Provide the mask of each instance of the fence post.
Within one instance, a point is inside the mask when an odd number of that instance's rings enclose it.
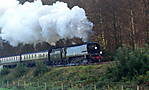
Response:
[[[24,84],[23,86],[25,89],[26,86],[26,82],[24,80]]]
[[[45,90],[47,90],[47,83],[45,83]]]
[[[61,86],[62,90],[64,90],[64,86],[62,82]]]
[[[39,84],[39,80],[37,84],[38,84],[38,88],[40,85]]]
[[[6,86],[8,89],[9,85],[9,81],[7,80]]]
[[[139,90],[139,86],[137,84],[137,90]]]
[[[2,80],[2,84],[1,86],[2,88],[4,84]]]
[[[124,86],[122,84],[121,89],[122,90],[124,90]]]
[[[107,90],[111,89],[110,88],[109,83],[108,86]]]
[[[96,90],[96,83],[94,86],[94,90]]]
[[[20,85],[19,80],[18,82],[18,88]]]

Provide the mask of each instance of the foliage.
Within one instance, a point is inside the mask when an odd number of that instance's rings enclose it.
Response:
[[[33,72],[34,77],[35,76],[39,76],[44,74],[44,73],[49,71],[48,67],[44,64],[41,62],[37,62],[37,64],[34,71]]]
[[[0,72],[0,76],[4,76],[9,74],[10,72],[11,71],[7,68],[3,68]]]
[[[12,76],[13,74],[15,78],[18,78],[26,74],[28,70],[28,69],[23,63],[19,63],[12,73]]]
[[[114,54],[110,51],[108,50],[103,50],[103,54],[102,57],[103,55],[103,60],[101,61],[113,61],[114,58],[113,57]]]
[[[30,70],[22,64],[18,64],[16,68],[4,68],[1,72],[0,78],[0,82],[7,83],[9,82],[10,83],[24,76],[27,72],[28,71]]]
[[[39,72],[35,75],[35,71],[41,69],[41,71],[44,70],[40,68],[39,67],[45,67],[45,65],[44,64],[40,62],[35,68],[31,68],[29,72],[24,73],[23,77],[21,77],[17,78],[13,76],[13,83],[15,83],[16,84],[12,86],[11,90],[33,90],[37,89],[42,90],[46,89],[42,87],[48,87],[50,89],[60,89],[63,87],[65,88],[63,89],[76,90],[77,87],[79,89],[77,90],[81,90],[82,88],[86,90],[91,90],[96,86],[97,88],[107,88],[106,84],[107,85],[109,85],[109,87],[113,88],[117,87],[118,84],[120,86],[124,84],[122,83],[114,83],[112,82],[113,79],[117,79],[116,76],[114,76],[112,72],[115,72],[115,75],[117,75],[118,73],[117,69],[116,72],[115,69],[115,65],[113,64],[117,63],[115,61],[104,64],[99,64],[91,65],[79,66],[61,67],[50,67],[50,71],[49,69],[48,72]],[[148,77],[148,72],[146,72],[142,77],[141,75],[135,78],[138,78],[138,82],[142,83],[142,81],[146,80]],[[109,71],[110,72],[112,73],[106,73],[107,67],[112,68],[107,70]],[[14,74],[10,72],[6,77],[8,78],[9,75],[12,75]],[[21,87],[16,86],[18,85],[18,81],[20,86]],[[112,80],[109,80],[109,78],[112,79]],[[120,89],[115,89],[115,90],[119,90]],[[111,77],[107,77],[111,75]],[[11,84],[11,82],[8,83]],[[13,70],[14,71],[16,68]],[[19,65],[18,67],[20,67]],[[38,69],[36,68],[38,67]],[[33,76],[34,74],[35,76]],[[46,82],[46,86],[45,84]],[[106,89],[102,89],[104,90]]]
[[[140,84],[145,83],[143,84],[149,85],[149,72],[148,70],[145,74],[141,75],[140,74],[137,78],[138,83]]]
[[[127,80],[133,80],[135,76],[141,75],[146,73],[149,69],[149,46],[144,47],[146,48],[138,48],[134,50],[130,49],[131,48],[122,47],[118,48],[117,52],[116,53],[114,58],[117,62],[117,66],[112,68],[110,68],[108,69],[108,73],[109,77],[114,77],[112,79],[114,80],[112,81]]]

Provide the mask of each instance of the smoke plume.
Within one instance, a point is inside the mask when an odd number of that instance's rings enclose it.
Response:
[[[22,5],[19,2],[15,0],[0,0],[0,26],[1,30],[0,37],[1,38],[6,41],[12,46],[16,46],[21,43],[26,44],[36,44],[42,42],[47,42],[51,44],[55,44],[58,40],[63,39],[73,38],[75,37],[80,38],[85,41],[88,39],[88,35],[92,30],[93,25],[86,17],[84,9],[77,6],[74,6],[72,9],[68,8],[67,4],[63,2],[57,2],[52,4],[54,5],[42,5],[42,2],[39,0],[32,2],[33,3],[27,2]]]

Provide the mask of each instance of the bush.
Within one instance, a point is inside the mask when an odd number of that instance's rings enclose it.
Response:
[[[103,55],[102,53],[103,59],[102,61],[113,61],[113,53],[108,50],[103,50]]]
[[[28,70],[28,69],[23,63],[19,63],[12,73],[12,75],[16,78],[18,78],[26,74]]]
[[[38,62],[34,71],[33,72],[34,77],[35,76],[39,76],[45,73],[46,72],[48,72],[48,67],[44,64],[42,62]]]
[[[1,71],[0,76],[1,74],[0,79],[0,80],[5,82],[6,84],[8,80],[10,83],[11,81],[16,80],[20,77],[24,76],[28,70],[27,67],[26,67],[22,64],[18,64],[17,67],[12,69],[13,68],[9,69],[11,68],[5,68]]]
[[[149,46],[144,47],[146,48],[140,48],[133,50],[129,48],[123,47],[118,48],[114,57],[114,60],[118,61],[117,66],[107,71],[112,74],[108,74],[115,77],[116,78],[112,78],[113,80],[118,81],[124,79],[122,78],[126,78],[130,80],[134,79],[134,77],[138,75],[144,74],[148,71],[146,70],[149,70]]]
[[[10,72],[11,71],[7,68],[3,68],[0,72],[0,75],[3,76],[8,75]]]
[[[148,71],[143,75],[139,75],[137,78],[138,84],[144,83],[145,84],[149,85],[149,71]]]

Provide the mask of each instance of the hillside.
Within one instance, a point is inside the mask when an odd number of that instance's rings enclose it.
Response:
[[[33,90],[28,88],[37,88],[40,90],[44,88],[48,88],[49,89],[54,88],[57,90],[58,88],[62,89],[66,88],[72,90],[77,88],[81,89],[83,88],[86,90],[92,90],[92,88],[116,88],[116,90],[120,90],[117,88],[122,88],[126,87],[132,88],[135,90],[140,87],[141,88],[148,88],[149,84],[149,49],[148,45],[144,47],[146,48],[129,49],[131,48],[123,47],[119,48],[113,57],[106,57],[108,58],[103,60],[110,60],[110,58],[113,58],[113,61],[106,62],[102,62],[98,64],[85,65],[77,66],[49,67],[40,62],[36,62],[36,67],[30,68],[29,68],[23,65],[25,64],[18,64],[16,68],[12,69],[4,68],[0,73],[0,86],[3,87],[16,88],[13,90],[21,89],[25,88],[28,90]]]
[[[48,71],[47,71],[43,73],[40,72],[40,74],[36,75],[35,74],[36,69],[34,68],[29,68],[26,73],[21,72],[23,75],[21,77],[17,76],[15,76],[14,71],[17,71],[21,69],[15,70],[12,69],[11,72],[3,77],[3,81],[5,79],[6,83],[2,86],[6,86],[8,85],[5,85],[9,83],[8,87],[9,85],[12,88],[16,88],[14,87],[18,86],[18,81],[19,83],[20,88],[27,87],[25,88],[35,87],[39,87],[43,86],[44,88],[45,83],[47,84],[46,88],[61,88],[61,87],[63,84],[65,88],[86,88],[95,84],[96,85],[97,83],[97,85],[103,82],[104,83],[102,80],[103,77],[107,68],[112,66],[113,65],[112,61],[111,63],[103,64],[96,64],[92,65],[78,66],[60,67],[48,67]],[[21,74],[17,72],[17,75]],[[43,66],[42,68],[44,68]],[[42,71],[44,71],[43,69]]]
[[[105,90],[106,89],[112,89],[119,90],[121,87],[122,86],[127,89],[136,90],[138,84],[137,80],[127,81],[129,80],[125,81],[113,82],[112,79],[109,78],[115,78],[115,76],[108,78],[108,74],[111,75],[109,74],[111,73],[107,73],[108,69],[114,67],[116,64],[116,62],[107,62],[105,63],[79,66],[57,67],[49,67],[47,68],[44,64],[44,66],[41,64],[35,68],[25,68],[23,65],[23,69],[19,66],[18,68],[12,69],[8,73],[3,76],[1,74],[1,78],[0,79],[2,83],[1,82],[1,87],[10,88],[10,90],[46,90],[52,90],[50,89],[56,90],[60,90],[58,89],[65,90],[83,90],[81,89],[88,90],[95,90],[101,88]],[[144,90],[147,90],[149,87],[148,87],[144,84],[143,86],[142,84],[138,86],[141,88],[144,88]],[[147,78],[149,74],[145,75],[147,76],[141,76],[142,78],[145,77]]]

